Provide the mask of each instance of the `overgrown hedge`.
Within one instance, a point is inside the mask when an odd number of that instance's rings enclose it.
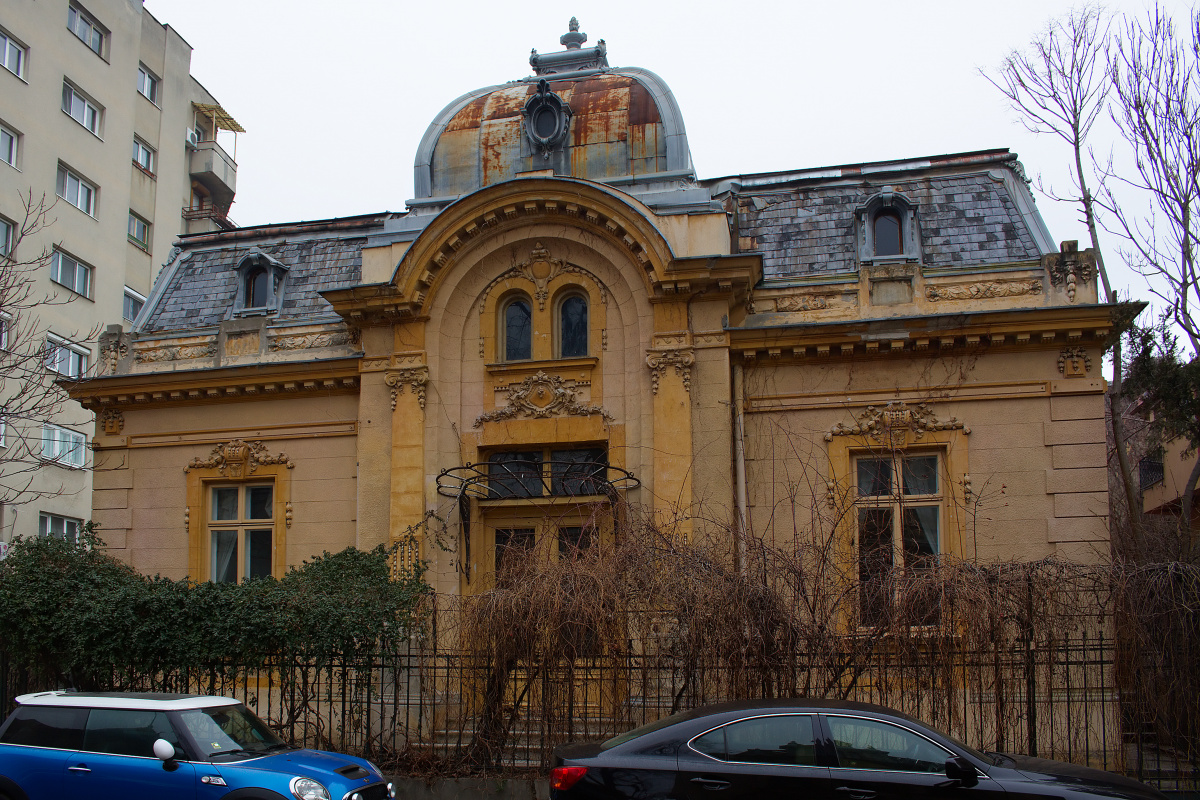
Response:
[[[326,553],[289,570],[282,579],[267,577],[231,585],[144,576],[105,552],[102,541],[89,528],[75,544],[49,536],[14,541],[0,567],[0,648],[11,661],[40,673],[41,681],[83,689],[107,688],[124,683],[120,678],[192,671],[216,662],[253,666],[278,653],[292,654],[318,662],[347,657],[406,638],[419,626],[421,601],[429,589],[420,570],[392,578],[389,550],[381,546],[368,552],[350,548],[335,554]]]

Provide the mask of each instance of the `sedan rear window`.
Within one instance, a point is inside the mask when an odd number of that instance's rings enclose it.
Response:
[[[705,733],[689,743],[692,749],[716,759],[732,762],[802,766],[817,766],[812,717],[807,715],[771,715],[738,721]]]
[[[680,721],[680,715],[669,715],[620,735],[604,741],[600,746],[601,751],[607,750],[633,740],[637,738],[660,730]]]
[[[14,712],[0,740],[3,744],[9,744],[72,750],[79,750],[82,744],[84,725],[89,713],[84,709],[53,707],[37,707],[23,706]]]

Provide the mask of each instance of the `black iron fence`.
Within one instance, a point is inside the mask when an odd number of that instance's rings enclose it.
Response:
[[[293,743],[358,753],[396,770],[455,772],[545,770],[555,746],[570,741],[609,737],[683,708],[747,696],[746,685],[733,679],[729,663],[677,659],[666,641],[634,642],[622,653],[600,653],[547,663],[497,663],[423,638],[388,652],[369,652],[350,659],[281,655],[259,664],[214,663],[179,672],[140,675],[131,670],[114,670],[112,690],[188,691],[239,697]],[[905,711],[980,749],[1019,752],[1121,772],[1168,789],[1200,789],[1200,749],[1196,731],[1146,716],[1144,703],[1131,702],[1130,692],[1155,691],[1146,685],[1121,691],[1113,641],[1101,633],[1057,642],[1019,642],[983,651],[960,648],[953,636],[938,636],[917,650],[893,651],[884,642],[864,659],[860,653],[809,664],[801,655],[779,665],[751,696],[806,695],[872,702]],[[35,671],[0,657],[0,704],[7,713],[19,693],[56,687],[40,684]]]

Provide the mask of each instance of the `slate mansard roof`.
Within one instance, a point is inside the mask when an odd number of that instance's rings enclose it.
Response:
[[[725,203],[735,252],[761,252],[765,283],[855,271],[860,267],[861,210],[870,199],[886,192],[910,202],[919,234],[919,262],[923,269],[979,269],[1035,261],[1056,249],[1027,189],[1017,157],[1006,149],[800,172],[748,175],[701,182],[704,190]],[[236,315],[240,262],[257,251],[281,263],[288,270],[278,310],[270,313],[272,324],[298,324],[338,319],[320,292],[361,282],[362,249],[370,238],[407,215],[387,214],[244,229],[181,239],[183,254],[164,269],[135,328],[142,336],[216,327]]]
[[[337,287],[359,283],[361,279],[362,248],[367,239],[357,236],[349,239],[306,239],[277,242],[232,243],[223,247],[214,243],[193,251],[187,250],[161,273],[145,310],[134,329],[142,333],[158,333],[213,328],[234,315],[239,284],[239,265],[246,256],[262,252],[288,269],[278,310],[272,317],[278,320],[292,322],[336,320],[337,316],[320,292]]]

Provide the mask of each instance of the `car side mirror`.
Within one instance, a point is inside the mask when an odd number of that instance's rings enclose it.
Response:
[[[949,779],[960,781],[963,786],[975,786],[978,782],[978,773],[973,765],[965,758],[961,756],[956,756],[947,760],[945,766],[945,773]]]
[[[164,762],[172,762],[176,757],[175,747],[169,742],[162,738],[157,738],[153,744],[153,752],[155,756]]]

